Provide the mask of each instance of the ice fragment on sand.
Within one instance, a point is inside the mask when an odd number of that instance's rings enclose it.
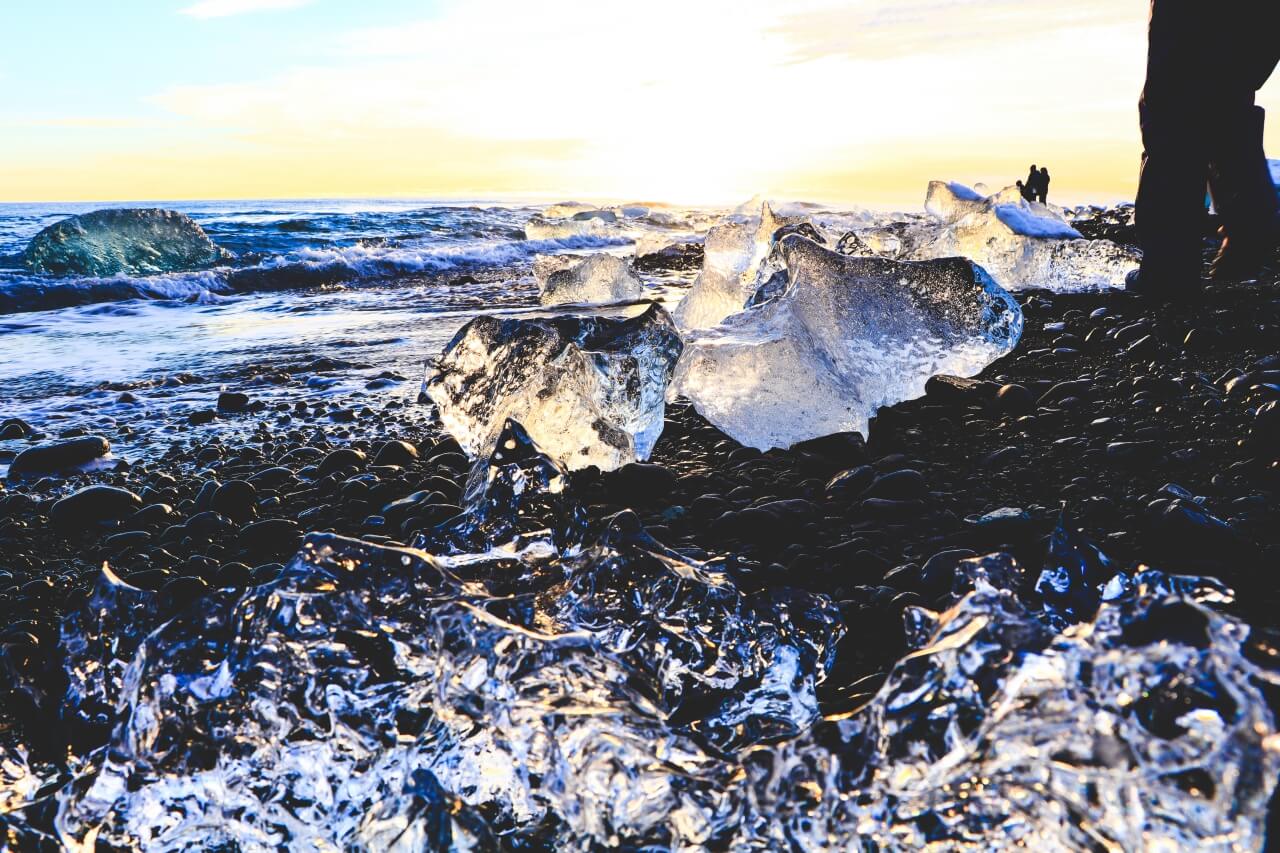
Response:
[[[842,431],[864,431],[877,407],[921,395],[928,377],[940,373],[969,377],[1014,346],[1021,334],[1022,316],[1017,303],[974,264],[959,258],[920,262],[897,262],[879,258],[847,257],[825,249],[800,235],[788,235],[779,242],[778,251],[785,267],[786,285],[780,293],[712,328],[690,333],[669,394],[687,396],[704,417],[742,443],[762,449],[789,446],[800,441]]]
[[[24,264],[33,272],[58,275],[72,274],[102,277],[120,274],[144,275],[202,268],[230,258],[229,254],[214,244],[198,224],[181,212],[154,208],[136,209],[121,208],[101,210],[66,218],[43,229],[31,240],[24,254]]]
[[[533,268],[540,292],[540,302],[544,305],[569,304],[613,304],[638,300],[644,296],[644,285],[625,259],[601,252],[584,257],[561,255],[539,256],[535,259]]]
[[[425,388],[437,405],[445,427],[472,457],[488,451],[508,417],[519,421],[549,456],[573,469],[593,464],[605,471],[648,457],[663,427],[664,395],[682,345],[669,315],[656,303],[628,318],[566,315],[548,318],[506,320],[484,315],[465,325],[447,346]]]

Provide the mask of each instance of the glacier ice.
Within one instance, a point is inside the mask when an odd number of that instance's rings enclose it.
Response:
[[[659,254],[667,250],[685,246],[702,244],[706,236],[693,233],[651,232],[637,236],[635,243],[634,257],[639,258]]]
[[[1125,273],[1137,267],[1139,256],[1136,251],[1107,240],[1086,240],[1071,226],[1061,208],[1025,200],[1012,186],[986,197],[962,184],[934,181],[929,184],[925,207],[929,220],[875,227],[857,233],[867,244],[885,256],[901,260],[923,260],[959,256],[966,257],[983,267],[999,285],[1009,290],[1039,287],[1061,290],[1084,290],[1123,286]]]
[[[35,235],[25,250],[24,263],[30,271],[45,274],[105,277],[120,274],[145,275],[203,268],[230,258],[228,253],[214,244],[198,224],[181,212],[154,208],[112,208],[69,217],[52,224]]]
[[[533,269],[540,293],[539,298],[542,305],[573,304],[594,304],[605,305],[640,300],[644,294],[644,285],[625,259],[604,253],[597,253],[584,257],[565,255],[541,255],[534,258]]]
[[[564,315],[546,318],[505,319],[481,315],[462,328],[446,347],[426,385],[426,392],[438,406],[443,425],[472,457],[487,452],[507,418],[518,420],[549,455],[574,470],[592,464],[606,471],[648,457],[663,428],[664,395],[682,345],[670,316],[655,302],[640,313],[625,317]]]
[[[742,310],[757,289],[759,272],[772,247],[775,232],[793,221],[775,216],[769,204],[760,204],[756,216],[744,220],[730,219],[715,226],[706,234],[702,268],[694,283],[677,307],[674,316],[681,329],[700,329],[716,325],[727,317]]]
[[[276,581],[246,590],[219,590],[134,643],[116,648],[108,638],[148,595],[109,576],[62,636],[110,665],[69,669],[75,696],[114,695],[114,726],[105,744],[62,778],[53,826],[66,849],[234,850],[762,849],[1257,849],[1280,763],[1275,722],[1259,686],[1280,678],[1242,653],[1250,629],[1209,606],[1230,600],[1230,590],[1205,579],[1119,571],[1077,532],[1058,530],[1041,576],[1089,565],[1097,607],[1090,616],[1019,598],[1027,573],[1010,556],[995,554],[959,562],[947,610],[906,609],[910,651],[864,707],[821,717],[816,698],[844,630],[836,606],[821,596],[789,591],[742,592],[730,561],[695,562],[661,546],[628,511],[589,529],[560,468],[513,422],[506,422],[492,454],[473,468],[462,513],[407,550],[314,533]],[[0,818],[9,839],[41,840],[19,807]],[[0,765],[0,780],[23,779],[20,754]]]
[[[785,275],[783,287],[715,327],[689,333],[668,396],[686,396],[704,417],[741,443],[762,449],[789,446],[804,440],[843,431],[866,431],[867,422],[878,407],[921,395],[928,377],[937,373],[970,376],[1017,344],[1023,320],[1018,304],[973,263],[957,258],[919,262],[900,262],[872,257],[849,257],[825,249],[798,233],[784,236],[775,247]]]

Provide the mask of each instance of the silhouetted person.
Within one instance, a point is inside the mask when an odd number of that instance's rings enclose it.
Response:
[[[1134,217],[1144,255],[1140,269],[1130,276],[1126,286],[1137,292],[1175,298],[1194,294],[1200,287],[1201,244],[1205,219],[1205,187],[1208,183],[1225,238],[1210,273],[1215,278],[1251,277],[1275,250],[1277,199],[1262,147],[1263,111],[1254,104],[1255,95],[1280,60],[1280,3],[1275,0],[1218,0],[1212,4],[1193,0],[1152,0],[1146,80],[1138,108],[1144,149]]]
[[[1036,200],[1043,204],[1047,204],[1047,194],[1050,180],[1050,176],[1047,167],[1039,169],[1039,176],[1033,192]]]
[[[1029,201],[1035,200],[1035,194],[1039,176],[1039,171],[1036,165],[1032,164],[1030,167],[1028,176],[1026,180],[1023,184],[1024,188],[1024,197]]]
[[[1016,181],[1016,186],[1020,194],[1024,199],[1029,201],[1032,200],[1032,194],[1029,188],[1025,185],[1023,181],[1020,180]]]

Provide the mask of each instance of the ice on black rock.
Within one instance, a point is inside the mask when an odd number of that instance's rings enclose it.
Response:
[[[644,312],[625,318],[578,316],[503,320],[483,315],[464,326],[446,347],[425,387],[428,395],[438,406],[443,424],[471,456],[487,452],[508,417],[519,421],[546,453],[574,470],[592,464],[606,471],[648,457],[663,428],[664,395],[682,345],[671,319],[659,305],[653,303]]]
[[[1018,304],[975,265],[961,258],[907,263],[867,257],[849,257],[827,250],[797,233],[783,237],[776,248],[784,268],[783,286],[761,294],[760,303],[714,327],[689,333],[669,394],[687,396],[703,416],[738,441],[757,448],[786,447],[797,442],[842,431],[866,431],[868,419],[878,407],[921,395],[928,377],[937,373],[970,376],[1013,347],[1021,334],[1022,318]]]
[[[204,268],[229,258],[229,254],[215,245],[200,226],[184,214],[171,210],[149,209],[106,209],[69,217],[44,228],[30,242],[24,254],[24,264],[33,272],[58,275],[70,274],[103,277],[119,274],[143,275]]]
[[[625,259],[601,252],[584,257],[565,255],[548,255],[535,258],[533,268],[540,292],[539,298],[542,305],[575,304],[593,304],[606,305],[640,300],[644,295],[644,285]]]

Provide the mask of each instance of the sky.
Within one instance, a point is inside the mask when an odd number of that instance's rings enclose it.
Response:
[[[1033,162],[1050,167],[1056,201],[1111,201],[1132,197],[1140,151],[1136,113],[1145,57],[1145,0],[474,0],[64,0],[0,3],[0,201],[362,197],[505,199],[622,199],[727,204],[756,195],[880,206],[918,205],[931,178],[1008,185]],[[1260,102],[1280,116],[1280,81],[1260,92]],[[1268,148],[1280,152],[1280,124],[1271,123]]]

